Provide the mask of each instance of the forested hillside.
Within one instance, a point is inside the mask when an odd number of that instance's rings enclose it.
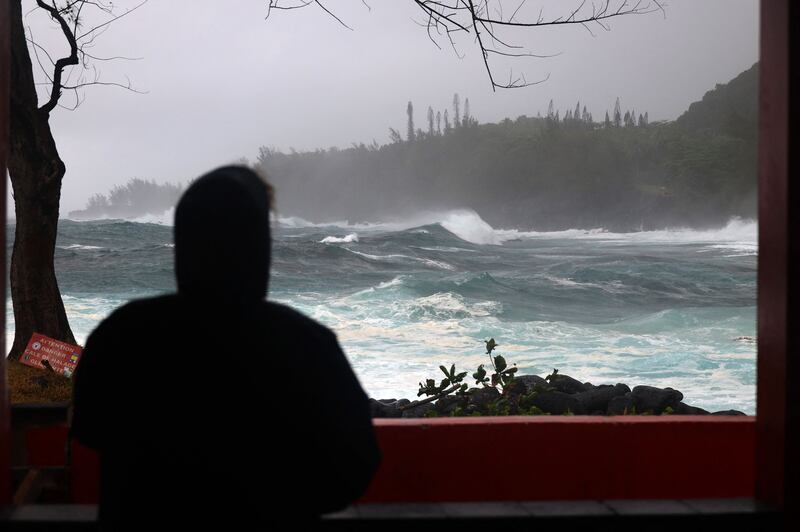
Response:
[[[112,188],[108,194],[97,193],[90,197],[84,209],[69,212],[68,217],[76,220],[99,218],[134,218],[149,214],[160,214],[167,211],[175,205],[183,191],[183,186],[178,184],[164,183],[160,184],[152,180],[133,178],[123,185],[118,185]]]
[[[413,103],[408,103],[405,136],[391,128],[391,144],[356,145],[350,148],[285,153],[262,147],[257,163],[275,182],[279,214],[300,216],[314,221],[342,220],[371,221],[405,216],[424,211],[470,207],[493,226],[550,229],[605,227],[610,230],[633,230],[680,226],[700,227],[725,224],[732,216],[755,217],[756,211],[757,64],[726,84],[718,85],[672,123],[649,123],[646,113],[623,111],[618,100],[613,112],[598,120],[580,103],[564,112],[551,106],[546,116],[526,117],[479,125],[456,95],[451,117],[428,107],[423,128],[415,127]]]

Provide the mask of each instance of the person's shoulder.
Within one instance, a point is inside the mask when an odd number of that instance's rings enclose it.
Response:
[[[286,305],[269,301],[265,301],[263,308],[270,322],[279,328],[295,334],[300,333],[316,338],[330,340],[335,338],[335,334],[329,328],[310,317]]]
[[[142,314],[146,314],[158,310],[163,309],[167,310],[171,307],[177,307],[179,303],[177,295],[173,294],[157,296],[130,300],[113,311],[107,319],[116,319],[133,315]]]
[[[93,333],[122,326],[126,324],[133,324],[152,317],[177,308],[178,303],[177,297],[173,294],[131,300],[117,308],[106,317],[97,327]]]

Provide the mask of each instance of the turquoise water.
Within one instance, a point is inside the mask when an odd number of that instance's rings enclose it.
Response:
[[[270,298],[290,304],[334,329],[368,393],[376,397],[414,397],[419,380],[437,375],[440,363],[471,370],[485,361],[482,340],[493,336],[501,346],[497,350],[526,373],[548,374],[554,368],[587,382],[666,385],[683,391],[686,402],[711,410],[732,408],[755,413],[756,224],[737,220],[716,231],[674,230],[620,234],[579,230],[543,233],[493,229],[471,211],[449,211],[395,223],[368,225],[335,224],[317,225],[291,218],[276,220]],[[174,290],[170,225],[113,220],[78,222],[63,220],[60,226],[56,259],[57,273],[70,320],[79,342],[114,308],[130,299]]]

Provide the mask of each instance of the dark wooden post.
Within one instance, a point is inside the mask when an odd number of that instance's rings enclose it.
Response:
[[[9,464],[10,416],[6,375],[5,316],[6,302],[6,258],[5,254],[6,216],[6,174],[9,138],[9,108],[10,40],[9,1],[1,1],[0,6],[0,230],[0,269],[2,276],[0,283],[2,295],[2,305],[0,305],[0,320],[3,332],[0,336],[0,508],[10,504],[10,468]]]
[[[800,185],[797,174],[800,169],[800,153],[798,149],[800,96],[797,42],[800,5],[789,0],[767,0],[761,2],[760,39],[759,200],[758,333],[758,342],[756,494],[759,500],[790,513],[797,513],[800,442],[798,438],[799,387],[798,362],[800,355],[800,253]]]

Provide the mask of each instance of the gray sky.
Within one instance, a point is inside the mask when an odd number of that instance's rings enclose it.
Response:
[[[437,110],[449,109],[454,91],[470,99],[471,112],[481,123],[545,112],[551,97],[562,113],[581,100],[599,121],[619,96],[624,110],[649,111],[651,120],[674,118],[717,83],[725,82],[752,65],[758,57],[758,2],[754,0],[668,0],[665,19],[661,14],[623,17],[610,21],[611,32],[564,26],[513,32],[508,38],[538,54],[561,54],[549,59],[522,58],[496,63],[496,75],[507,80],[510,67],[532,80],[549,76],[549,81],[529,88],[492,92],[477,49],[469,36],[457,41],[462,60],[448,46],[438,50],[414,21],[423,19],[411,0],[368,0],[370,11],[358,0],[329,0],[328,5],[355,30],[347,30],[316,8],[275,13],[265,22],[266,1],[151,0],[138,11],[118,21],[96,41],[93,54],[136,56],[142,60],[97,63],[103,81],[124,81],[126,75],[147,94],[134,94],[120,88],[95,86],[85,90],[85,102],[75,111],[57,109],[52,116],[53,131],[67,170],[62,196],[62,214],[83,206],[88,196],[134,177],[182,182],[213,167],[243,157],[254,159],[260,146],[303,149],[334,146],[347,147],[352,142],[387,142],[389,125],[404,132],[407,101],[414,101],[417,125],[422,127],[428,105]],[[25,19],[35,39],[56,55],[62,45],[54,25],[35,10]],[[563,15],[579,1],[529,1],[530,9],[552,18]],[[75,100],[65,93],[64,104]]]

